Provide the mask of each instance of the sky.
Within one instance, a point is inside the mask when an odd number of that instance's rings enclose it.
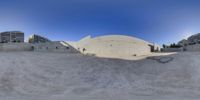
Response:
[[[11,31],[16,30],[25,32],[26,39],[30,34],[38,34],[46,37],[52,40],[56,40],[77,41],[86,36],[90,35],[93,37],[104,35],[118,34],[132,36],[140,38],[153,43],[161,44],[167,44],[176,42],[193,34],[200,32],[200,0],[0,0],[0,31]]]

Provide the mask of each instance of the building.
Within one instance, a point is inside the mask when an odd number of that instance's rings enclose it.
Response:
[[[24,33],[20,31],[7,31],[5,32],[1,32],[0,35],[0,42],[3,43],[17,42],[24,42]]]
[[[161,47],[157,44],[152,44],[154,45],[150,44],[150,47],[151,45],[153,50],[150,51],[153,52],[157,52],[161,51]]]
[[[178,42],[177,45],[181,47],[177,48],[176,47],[176,51],[200,51],[200,33],[199,33],[192,35],[186,39],[184,39]]]
[[[178,45],[184,47],[182,46],[187,46],[188,45],[188,41],[185,39],[184,39],[180,41],[179,40]]]
[[[200,33],[198,33],[193,35],[192,35],[186,39],[184,39],[178,42],[178,45],[182,46],[182,47],[190,45],[200,44]]]
[[[136,56],[148,54],[154,51],[155,50],[159,50],[160,47],[157,45],[156,44],[156,48],[154,44],[148,42],[141,39],[139,39],[134,37],[121,35],[108,35],[104,36],[100,36],[95,38],[92,38],[89,36],[86,37],[77,42],[68,42],[68,43],[81,52],[87,54],[97,55],[104,56],[125,56],[127,55],[132,56]]]
[[[64,41],[52,41],[44,37],[37,35],[34,34],[30,36],[28,42],[29,40],[29,43],[33,45],[32,48],[32,50],[36,51],[49,52],[58,52],[73,53],[79,53],[79,51],[78,51],[70,45]]]
[[[196,34],[195,34],[189,37],[188,38],[187,40],[189,44],[199,44],[200,42],[200,33]]]
[[[41,43],[52,42],[50,40],[44,37],[37,35],[34,34],[30,36],[28,41],[30,42],[28,43]]]
[[[184,39],[178,42],[178,46],[179,45],[184,47],[185,46],[191,45],[200,44],[200,33],[199,33],[192,35],[186,39]]]

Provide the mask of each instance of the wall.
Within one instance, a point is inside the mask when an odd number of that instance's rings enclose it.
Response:
[[[40,43],[34,44],[34,51],[38,51],[51,52],[64,52],[77,53],[78,51],[68,44],[66,42],[62,41],[56,41],[52,42]]]
[[[55,41],[57,42],[41,43],[36,44],[26,43],[0,43],[0,51],[37,51],[52,52],[63,52],[78,53],[78,51],[71,46],[65,42],[61,41]]]
[[[165,48],[164,47],[163,52],[178,52],[183,51],[183,48]]]
[[[29,43],[1,43],[0,46],[0,51],[31,51],[32,49],[32,47],[33,45]]]
[[[87,54],[93,54],[101,56],[116,56],[135,55],[143,55],[151,53],[151,50],[149,45],[148,42],[132,37],[119,35],[111,35],[107,36],[103,36],[95,38],[91,38],[87,37],[81,40],[75,44],[74,42],[69,43],[72,44],[76,49],[80,50],[80,52]],[[83,48],[87,49],[83,52]]]
[[[196,44],[192,45],[188,45],[185,47],[186,51],[200,51],[200,44]]]
[[[200,44],[195,44],[193,45],[188,45],[184,47],[180,48],[166,48],[162,50],[165,52],[173,52],[186,51],[200,51]]]
[[[99,41],[93,40],[92,42],[86,45],[83,45],[82,48],[86,48],[85,54],[86,53],[93,53],[99,55],[141,55],[146,54],[150,52],[150,47],[147,45],[140,43],[123,42],[116,41],[112,40],[114,41]]]

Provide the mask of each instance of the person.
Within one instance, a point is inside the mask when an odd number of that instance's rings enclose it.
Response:
[[[86,50],[85,47],[84,49],[83,47],[83,54]]]

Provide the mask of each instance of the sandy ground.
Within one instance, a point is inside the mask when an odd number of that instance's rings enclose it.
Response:
[[[134,60],[129,60],[109,58],[99,58],[91,56],[86,56],[79,54],[53,53],[37,52],[0,52],[0,100],[123,100],[170,100],[199,100],[200,94],[200,52],[191,52],[169,53],[160,53],[149,55],[150,57]]]

